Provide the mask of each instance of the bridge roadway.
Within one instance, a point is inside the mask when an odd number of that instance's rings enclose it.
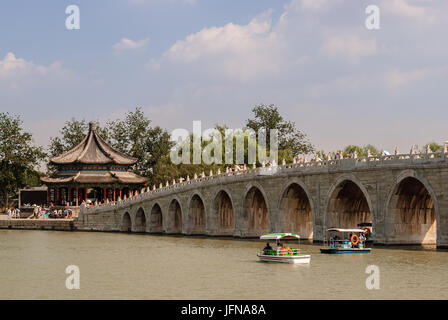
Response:
[[[237,172],[217,174],[174,184],[152,190],[146,189],[134,197],[115,202],[88,207],[81,207],[77,228],[83,230],[220,236],[255,237],[268,232],[295,232],[305,239],[323,241],[327,227],[356,227],[358,223],[371,222],[373,227],[373,239],[376,244],[412,244],[435,245],[439,248],[448,248],[448,152],[437,153],[393,155],[299,163],[252,169]]]

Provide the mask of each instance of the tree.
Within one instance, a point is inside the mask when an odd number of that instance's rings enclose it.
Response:
[[[69,119],[71,120],[65,122],[63,127],[61,128],[60,133],[61,137],[50,137],[49,156],[52,157],[59,155],[71,149],[80,143],[85,136],[88,129],[88,124],[84,119],[80,120],[74,118]]]
[[[68,121],[66,121],[60,131],[60,136],[50,138],[49,153],[49,157],[54,157],[70,150],[79,144],[83,140],[87,133],[89,128],[89,124],[85,119],[79,120],[72,118]],[[101,127],[98,129],[100,134],[103,139],[108,140],[108,128],[103,128]]]
[[[356,150],[358,157],[366,157],[369,151],[372,156],[376,156],[380,155],[380,153],[376,147],[370,144],[363,146],[352,145],[348,145],[343,149],[342,154],[344,157],[349,154],[349,156],[353,155]]]
[[[0,174],[0,195],[5,208],[9,207],[9,198],[16,193],[19,189],[24,187],[34,180],[39,174],[35,169],[45,157],[42,147],[34,146],[32,142],[32,135],[24,131],[22,127],[23,123],[18,116],[12,116],[7,113],[0,113],[0,165],[1,169]]]
[[[165,161],[173,144],[170,140],[170,134],[159,126],[151,127],[151,120],[146,117],[144,113],[140,108],[136,108],[133,112],[127,112],[124,119],[115,120],[107,122],[107,129],[109,138],[108,141],[114,148],[139,160],[132,168],[135,173],[149,178],[151,184],[155,181],[158,173],[154,170],[155,165],[160,161]]]
[[[159,161],[165,161],[164,157],[168,156],[172,144],[169,133],[158,126],[151,128],[151,120],[146,117],[144,113],[139,107],[132,111],[127,112],[124,119],[109,120],[104,127],[99,127],[98,130],[101,137],[111,145],[115,149],[138,159],[138,162],[131,168],[133,172],[142,176],[148,177],[152,184],[156,179],[158,173],[153,169]],[[60,131],[60,136],[56,137],[50,139],[49,152],[51,157],[61,154],[71,149],[81,142],[88,132],[88,123],[85,119],[79,120],[73,118],[64,124]],[[49,171],[54,169],[50,164]]]
[[[427,151],[427,147],[429,146],[432,152],[443,152],[444,146],[437,143],[433,141],[433,142],[425,144],[422,149],[421,152],[424,153]]]
[[[294,122],[285,121],[279,112],[277,107],[272,104],[268,106],[261,104],[252,109],[254,119],[247,119],[246,127],[254,130],[257,134],[261,132],[266,132],[266,146],[269,150],[271,137],[270,136],[270,130],[274,129],[278,129],[278,140],[279,144],[278,148],[279,152],[287,150],[294,156],[298,154],[307,154],[313,152],[314,148],[307,138],[306,134],[297,129]]]

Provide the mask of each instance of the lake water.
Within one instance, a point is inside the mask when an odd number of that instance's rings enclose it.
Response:
[[[301,244],[302,252],[312,254],[311,263],[307,265],[275,264],[258,262],[255,254],[264,246],[265,242],[224,239],[141,235],[131,234],[74,232],[0,230],[0,299],[448,299],[448,252],[430,250],[398,249],[375,247],[371,254],[324,255],[319,252],[320,245]],[[68,290],[65,285],[68,276],[65,272],[67,265],[77,265],[80,270],[80,290]],[[379,268],[380,290],[367,290],[365,268],[370,265],[375,265]]]

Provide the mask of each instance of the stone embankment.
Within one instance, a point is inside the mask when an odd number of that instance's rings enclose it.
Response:
[[[0,221],[0,229],[11,229],[34,230],[46,230],[69,231],[77,230],[74,219],[12,219],[8,219],[7,216],[1,216]]]

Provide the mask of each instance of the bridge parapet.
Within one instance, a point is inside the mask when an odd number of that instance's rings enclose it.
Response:
[[[271,176],[275,175],[300,173],[305,174],[316,174],[328,172],[349,171],[388,168],[401,168],[405,169],[409,167],[422,166],[429,166],[439,165],[442,163],[448,163],[448,153],[442,152],[435,153],[403,154],[375,156],[355,158],[335,159],[317,161],[299,162],[290,164],[251,168],[206,176],[198,177],[200,178],[180,182],[152,190],[147,189],[143,189],[141,193],[132,197],[113,202],[98,204],[91,206],[81,206],[81,214],[87,214],[105,212],[115,209],[119,209],[140,203],[140,202],[165,196],[200,186],[205,186],[219,182],[228,183],[233,181],[250,180],[258,176]]]
[[[146,188],[132,197],[114,202],[81,207],[78,222],[80,230],[148,232],[217,235],[241,237],[254,237],[263,232],[295,232],[303,238],[322,242],[327,226],[354,227],[361,222],[371,223],[375,243],[394,244],[436,244],[440,247],[448,247],[448,152],[388,155],[315,161],[308,161],[231,171],[199,177],[191,180],[179,180],[163,187],[152,189]]]

